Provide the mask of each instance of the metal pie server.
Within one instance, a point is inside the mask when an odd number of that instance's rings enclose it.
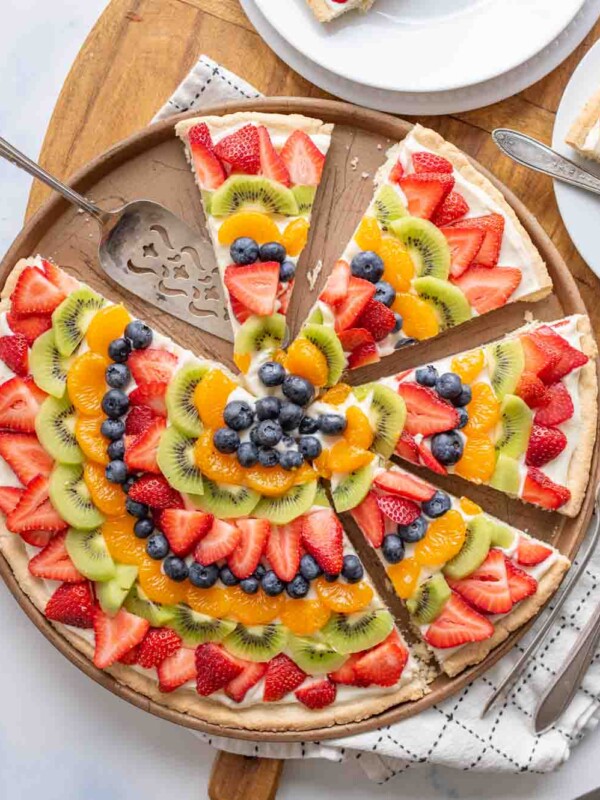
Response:
[[[0,136],[0,155],[47,185],[96,221],[101,229],[98,256],[101,268],[115,283],[167,313],[219,338],[232,342],[234,337],[223,288],[211,245],[173,213],[158,203],[147,200],[137,200],[111,211],[105,211],[52,176]]]

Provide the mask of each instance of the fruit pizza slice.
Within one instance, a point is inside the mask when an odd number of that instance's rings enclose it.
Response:
[[[550,292],[551,282],[542,259],[516,215],[497,188],[473,166],[466,156],[436,133],[417,124],[404,140],[390,149],[387,160],[376,175],[374,198],[333,271],[307,321],[334,329],[339,336],[350,368],[372,363],[402,347],[435,336],[449,328],[513,302],[539,300]]]
[[[307,0],[308,4],[318,20],[321,22],[328,22],[339,17],[346,12],[353,10],[358,10],[364,13],[368,11],[376,0]]]
[[[484,513],[480,507],[465,497],[458,499],[398,467],[394,466],[375,471],[373,487],[363,502],[352,510],[354,519],[378,554],[397,595],[406,602],[413,622],[444,671],[451,676],[480,661],[512,632],[532,618],[558,587],[570,562],[554,548]]]
[[[596,161],[600,161],[600,91],[596,91],[594,95],[586,102],[580,113],[572,124],[565,139],[566,143],[576,150],[582,156]]]

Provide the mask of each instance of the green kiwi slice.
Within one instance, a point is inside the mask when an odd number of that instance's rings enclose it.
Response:
[[[307,339],[321,351],[327,360],[328,368],[328,375],[327,386],[335,385],[339,380],[345,367],[346,361],[341,343],[337,335],[333,329],[320,324],[308,324],[302,329],[301,336]]]
[[[516,497],[519,491],[521,480],[519,465],[515,459],[499,451],[497,458],[494,472],[489,482],[492,487],[509,495]]]
[[[486,347],[486,355],[491,376],[491,384],[498,399],[502,399],[507,394],[514,394],[525,365],[523,349],[519,339],[515,338],[492,344]]]
[[[157,462],[162,472],[174,488],[181,492],[196,494],[203,494],[203,482],[202,475],[195,462],[194,450],[197,439],[187,436],[175,427],[171,426],[163,430],[157,454]]]
[[[337,651],[332,645],[327,642],[307,637],[302,637],[290,635],[288,643],[291,658],[306,674],[315,675],[337,671],[347,659],[346,655]]]
[[[174,616],[174,612],[173,607],[155,603],[146,596],[139,584],[135,583],[132,587],[124,601],[124,606],[127,611],[149,621],[153,627],[161,627],[171,623]]]
[[[35,426],[37,437],[44,448],[55,461],[65,464],[81,464],[84,460],[84,455],[77,442],[75,435],[76,412],[67,396],[60,399],[50,396],[43,401],[35,420]]]
[[[100,529],[86,530],[78,530],[70,527],[65,540],[65,547],[73,563],[80,573],[90,580],[102,582],[114,578],[116,571],[115,565]]]
[[[286,645],[288,637],[288,630],[283,626],[276,623],[247,627],[238,622],[233,630],[223,641],[224,647],[235,657],[255,662],[265,662],[282,652]]]
[[[374,209],[377,220],[384,231],[388,231],[392,222],[408,215],[408,211],[402,202],[398,194],[390,184],[384,184],[378,191],[374,200]]]
[[[489,551],[491,544],[493,523],[491,519],[482,513],[469,520],[464,543],[459,553],[446,563],[443,569],[444,574],[453,579],[460,580],[475,571],[484,561]]]
[[[52,315],[52,323],[56,345],[59,353],[64,357],[72,355],[84,337],[90,323],[97,311],[103,307],[105,300],[99,295],[87,287],[83,286],[71,293],[54,311]]]
[[[37,338],[34,342],[29,355],[29,365],[34,381],[38,387],[52,396],[58,398],[63,397],[66,391],[66,380],[70,359],[61,355],[56,344],[54,331],[50,329]]]
[[[175,373],[170,382],[166,394],[166,403],[169,420],[185,435],[195,437],[199,436],[203,427],[194,400],[194,391],[210,369],[208,364],[191,363],[184,366]]]
[[[192,495],[192,502],[203,510],[220,518],[236,518],[250,515],[258,504],[261,496],[250,488],[216,483],[204,477],[203,482],[203,492],[202,496]]]
[[[267,317],[261,317],[254,315],[248,318],[237,332],[235,337],[234,352],[242,355],[247,354],[251,355],[265,350],[274,351],[282,346],[286,337],[287,329],[285,316],[278,314],[274,314]]]
[[[422,299],[434,306],[442,332],[471,319],[472,313],[471,307],[467,299],[461,290],[446,280],[428,276],[417,278],[413,283],[414,288]]]
[[[317,482],[313,481],[294,486],[283,494],[277,497],[262,497],[258,504],[253,511],[253,515],[259,518],[266,519],[275,524],[282,525],[286,524],[306,513],[313,506],[317,490]]]
[[[83,478],[83,468],[79,465],[57,464],[50,475],[49,486],[49,494],[52,504],[64,520],[71,526],[79,530],[92,530],[102,525],[105,519],[92,502],[89,492]]]
[[[133,565],[115,564],[115,573],[113,577],[104,582],[98,582],[95,587],[95,592],[101,607],[104,612],[111,616],[115,615],[121,608],[138,575],[138,567]]]
[[[384,609],[372,609],[349,615],[334,612],[321,632],[329,644],[338,652],[344,654],[356,653],[375,646],[384,640],[393,630],[394,622],[390,613]]]
[[[366,496],[371,486],[373,478],[373,464],[371,463],[354,471],[346,475],[336,484],[332,490],[332,495],[334,504],[336,511],[341,512],[347,511],[359,505]]]
[[[264,177],[252,175],[238,175],[231,175],[213,194],[211,200],[211,215],[216,216],[226,216],[241,211],[256,211],[268,214],[280,214],[286,216],[296,216],[299,212],[298,203],[292,191],[281,184]]]
[[[197,612],[186,605],[173,606],[173,617],[170,624],[181,637],[185,646],[194,647],[202,643],[221,641],[235,629],[236,623],[230,620],[217,619]]]
[[[389,229],[402,243],[408,251],[414,264],[418,275],[423,277],[429,276],[444,280],[448,278],[450,269],[451,257],[450,249],[446,238],[437,227],[430,222],[416,217],[406,216],[390,222]]]
[[[298,209],[298,213],[303,216],[309,216],[312,210],[317,187],[305,185],[295,185],[291,190],[297,203]]]
[[[500,411],[502,427],[502,435],[496,443],[496,450],[512,458],[517,459],[526,451],[528,445],[533,419],[532,412],[521,397],[511,394],[505,394],[502,400]]]
[[[407,607],[415,622],[420,625],[430,624],[438,617],[445,604],[450,597],[451,591],[446,581],[441,573],[437,573],[420,585],[418,589],[407,602]]]
[[[361,402],[372,393],[372,399],[369,414],[371,421],[375,426],[375,437],[372,445],[372,449],[387,459],[392,455],[404,427],[406,416],[406,406],[403,398],[389,387],[376,383],[371,383],[356,387],[353,391],[356,398]]]

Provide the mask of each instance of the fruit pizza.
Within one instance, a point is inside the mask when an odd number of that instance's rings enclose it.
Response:
[[[316,17],[321,22],[329,22],[352,10],[358,10],[362,12],[367,12],[374,5],[375,0],[307,0],[308,4]]]
[[[579,154],[584,157],[596,161],[600,161],[600,91],[597,90],[585,104],[569,129],[565,141],[570,146]]]

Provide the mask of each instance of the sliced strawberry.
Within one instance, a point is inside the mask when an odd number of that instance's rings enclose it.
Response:
[[[400,643],[391,639],[387,639],[383,643],[373,648],[359,658],[354,667],[355,674],[361,686],[373,684],[386,687],[395,685],[399,680],[408,660],[408,650]]]
[[[540,467],[548,463],[557,457],[565,448],[567,444],[567,438],[563,432],[557,428],[542,426],[534,423],[531,430],[526,455],[526,464],[529,466]]]
[[[427,630],[424,636],[426,642],[436,648],[444,649],[459,646],[466,643],[486,640],[494,634],[494,627],[492,623],[468,604],[457,594],[453,592],[444,606],[440,614]]]
[[[236,524],[241,533],[241,538],[237,548],[228,556],[228,566],[237,578],[242,579],[249,577],[257,567],[263,554],[270,531],[270,524],[268,520],[260,519],[237,519]]]
[[[36,577],[70,583],[78,583],[86,580],[76,568],[68,554],[65,543],[67,533],[63,532],[58,534],[38,553],[29,561],[29,572]]]
[[[521,376],[517,385],[515,392],[519,397],[521,397],[530,408],[538,408],[546,405],[549,401],[550,397],[544,384],[538,376],[532,372],[524,371]]]
[[[399,184],[407,200],[409,214],[429,220],[453,188],[455,183],[454,177],[446,173],[414,173],[400,179]]]
[[[143,433],[150,427],[156,416],[155,412],[148,406],[141,405],[137,405],[132,407],[127,415],[125,422],[125,433],[128,435],[138,435]]]
[[[202,189],[213,191],[220,187],[226,179],[226,174],[224,168],[215,154],[212,139],[208,127],[205,123],[199,123],[191,128],[188,133],[188,137],[195,173],[199,184]]]
[[[453,277],[458,278],[471,266],[481,247],[485,235],[484,231],[473,228],[449,227],[441,229],[448,242],[451,254],[451,261],[450,272]]]
[[[260,168],[261,174],[272,180],[276,181],[286,186],[290,186],[290,176],[283,160],[274,148],[267,128],[263,126],[258,126],[257,129],[259,138],[260,160]]]
[[[197,678],[195,650],[186,647],[182,647],[173,655],[162,661],[157,670],[160,691],[165,692],[171,692],[188,682]]]
[[[24,531],[19,534],[22,540],[33,547],[42,548],[46,546],[55,536],[55,532],[49,531],[34,531]]]
[[[241,703],[249,690],[259,682],[264,675],[267,669],[267,664],[263,663],[245,662],[246,665],[241,673],[226,685],[224,690],[226,695],[236,702]]]
[[[259,135],[256,125],[248,124],[220,140],[215,147],[215,154],[222,161],[229,165],[232,171],[248,174],[259,174],[261,164]]]
[[[172,629],[164,627],[162,628],[150,628],[139,645],[137,663],[142,667],[148,669],[159,666],[165,659],[175,654],[182,647],[182,641],[179,635]]]
[[[0,337],[0,359],[18,376],[25,377],[28,373],[28,345],[27,338],[22,334],[18,333],[13,335],[4,336]]]
[[[0,511],[6,515],[13,511],[22,496],[24,490],[20,488],[6,486],[4,487],[0,487]]]
[[[195,656],[197,676],[196,689],[201,696],[208,696],[223,688],[242,673],[245,663],[236,659],[220,646],[213,643],[200,644],[196,649]]]
[[[288,582],[292,580],[298,571],[301,556],[300,543],[302,534],[303,522],[301,517],[286,525],[278,526],[272,525],[266,549],[266,556],[273,570],[282,581]]]
[[[472,266],[458,278],[453,278],[453,283],[460,288],[469,302],[480,315],[504,306],[522,281],[522,271],[516,267],[498,267],[494,269],[478,266]]]
[[[67,295],[52,283],[40,270],[34,267],[26,267],[19,277],[11,296],[12,312],[18,314],[51,314]]]
[[[505,557],[509,588],[513,605],[530,596],[536,593],[538,584],[535,578],[517,567],[510,558]]]
[[[407,415],[404,429],[411,435],[421,434],[426,437],[438,433],[456,429],[459,424],[459,415],[456,409],[447,401],[443,399],[432,389],[413,382],[399,383],[397,390],[406,403]]]
[[[485,560],[475,571],[465,578],[460,580],[447,579],[451,588],[458,593],[473,606],[478,610],[486,613],[495,614],[507,613],[512,607],[512,603],[504,555],[500,550],[493,548],[489,552]]]
[[[122,609],[113,617],[107,615],[97,606],[94,617],[95,649],[93,660],[96,667],[104,669],[110,666],[120,659],[124,654],[143,640],[150,626],[148,621]]]
[[[574,405],[569,393],[564,384],[559,382],[545,389],[545,404],[537,410],[534,419],[534,423],[546,426],[553,426],[558,425],[572,418],[574,411]]]
[[[437,490],[431,484],[409,473],[396,470],[389,470],[378,474],[375,478],[374,482],[377,487],[383,491],[410,499],[419,502],[430,500],[434,495]]]
[[[305,516],[303,521],[302,536],[302,542],[307,552],[314,557],[321,569],[325,572],[331,574],[340,574],[343,564],[343,531],[342,526],[337,516],[332,509],[323,509]]]
[[[417,444],[419,455],[419,463],[435,473],[441,475],[446,475],[448,474],[447,470],[433,455],[430,448],[422,441]]]
[[[50,315],[33,315],[21,316],[9,310],[6,317],[8,325],[13,332],[24,335],[27,341],[29,346],[43,333],[52,328],[52,320]]]
[[[415,173],[440,173],[453,174],[453,166],[447,159],[432,152],[426,151],[419,151],[412,154],[412,162]]]
[[[180,556],[186,556],[193,550],[196,545],[210,530],[214,520],[213,515],[202,511],[182,509],[166,509],[160,513],[159,524],[161,529],[165,535],[174,554]]]
[[[190,128],[188,132],[188,138],[191,148],[199,144],[200,144],[207,148],[212,152],[214,151],[214,145],[207,123],[201,122]]]
[[[315,680],[295,691],[295,696],[297,700],[310,709],[314,710],[323,708],[332,704],[335,700],[337,692],[336,685],[327,678]]]
[[[160,416],[152,422],[145,432],[136,437],[130,444],[126,441],[125,458],[125,462],[129,470],[147,472],[160,473],[161,471],[157,461],[158,448],[162,434],[166,427],[166,420]]]
[[[162,383],[169,383],[177,367],[178,359],[176,355],[164,349],[148,348],[149,349],[134,350],[128,357],[127,364],[136,383],[143,385],[155,382]]]
[[[56,589],[46,605],[44,613],[47,619],[75,627],[89,629],[93,627],[94,613],[94,598],[88,581],[79,583],[64,583]]]
[[[419,465],[419,449],[414,437],[405,430],[403,430],[399,439],[396,445],[395,451],[397,455],[413,464]]]
[[[232,522],[223,521],[215,518],[209,532],[199,543],[196,548],[194,555],[194,559],[205,566],[227,557],[236,549],[242,538],[242,531]]]
[[[370,682],[366,682],[359,678],[356,672],[355,667],[357,663],[364,655],[360,653],[356,653],[351,655],[338,670],[328,675],[329,679],[338,684],[349,685],[364,687],[368,686]]]
[[[356,321],[356,327],[365,329],[371,333],[376,342],[381,341],[386,338],[396,325],[396,318],[394,312],[388,307],[381,302],[371,298]]]
[[[339,338],[345,353],[349,354],[348,357],[348,367],[352,369],[372,363],[377,363],[380,359],[375,340],[371,332],[363,328],[351,328],[339,333]]]
[[[368,342],[356,348],[348,357],[348,369],[356,369],[360,367],[380,362],[380,358],[376,343],[374,342]]]
[[[447,225],[465,216],[470,210],[469,206],[462,194],[456,191],[451,191],[446,197],[434,214],[431,219],[432,223],[439,227]],[[483,241],[483,233],[481,238]]]
[[[573,346],[549,326],[544,325],[536,329],[531,335],[536,343],[543,342],[546,347],[550,349],[553,354],[558,357],[557,363],[552,367],[547,369],[542,379],[548,383],[555,383],[574,370],[586,364],[589,360],[588,356]]]
[[[6,525],[9,530],[15,533],[37,530],[53,532],[59,532],[65,530],[67,526],[52,505],[49,499],[48,488],[48,478],[38,474],[28,484],[16,506],[6,519]]]
[[[72,292],[81,286],[78,281],[53,263],[45,259],[42,259],[42,264],[45,276],[60,290],[67,296]]]
[[[377,496],[377,502],[384,515],[399,525],[408,525],[415,521],[420,515],[420,509],[418,505],[412,501],[401,497],[391,495]]]
[[[285,315],[289,307],[294,284],[294,281],[290,281],[285,284],[279,284],[277,300],[278,306],[276,309],[279,313]]]
[[[523,500],[551,510],[555,510],[559,508],[570,500],[571,494],[568,489],[555,483],[536,467],[529,467],[523,489],[522,496]]]
[[[383,514],[377,502],[377,498],[374,492],[370,491],[359,505],[353,508],[350,513],[358,526],[373,547],[378,548],[381,546],[385,533],[385,523]]]
[[[283,146],[280,155],[288,171],[291,180],[294,185],[302,185],[317,186],[320,182],[325,161],[325,157],[311,139],[305,132],[298,130],[292,133]]]
[[[256,263],[247,266],[231,265],[226,268],[224,278],[225,285],[230,293],[235,298],[253,313],[263,317],[274,313],[279,281],[279,265],[275,262]]]
[[[347,295],[339,304],[335,309],[335,328],[336,332],[343,331],[356,326],[355,323],[360,315],[374,295],[376,290],[374,284],[362,279],[351,276],[349,282]]]
[[[559,359],[559,354],[551,348],[550,344],[541,339],[536,338],[531,334],[523,334],[519,337],[523,349],[525,365],[525,371],[534,374],[545,384],[552,383],[549,379]]]
[[[147,504],[152,508],[160,510],[171,508],[183,508],[183,502],[180,494],[174,489],[170,485],[166,479],[161,475],[144,475],[138,479],[128,492],[128,497],[138,502]]]
[[[263,695],[264,702],[275,702],[280,700],[290,692],[295,690],[304,682],[306,675],[289,657],[284,654],[279,654],[268,662],[265,677]]]
[[[152,382],[136,387],[129,395],[129,399],[131,407],[138,406],[145,406],[151,409],[155,415],[166,417],[167,413],[165,399],[167,384],[162,382]]]
[[[19,377],[15,376],[3,383],[0,387],[0,427],[11,430],[32,434],[35,430],[35,419],[40,407],[39,394],[34,391],[34,385]]]
[[[41,446],[35,435],[4,432],[0,432],[0,455],[8,464],[25,487],[38,475],[48,477],[55,463]]]
[[[517,550],[517,562],[523,566],[534,566],[546,560],[553,552],[552,548],[538,541],[520,535]]]
[[[252,317],[253,312],[243,304],[239,302],[236,298],[230,295],[230,302],[232,311],[235,317],[240,324],[243,324],[251,315]]]
[[[339,302],[343,300],[347,293],[351,276],[350,266],[347,261],[340,259],[335,264],[323,290],[320,295],[319,299],[331,306],[335,306]]]
[[[400,160],[398,160],[390,172],[389,177],[390,182],[395,184],[399,184],[404,175],[404,169],[402,164]]]
[[[480,217],[473,217],[454,223],[456,226],[474,228],[480,229],[485,231],[485,237],[476,259],[476,264],[481,267],[492,268],[498,264],[505,222],[503,216],[499,214],[492,214]]]

